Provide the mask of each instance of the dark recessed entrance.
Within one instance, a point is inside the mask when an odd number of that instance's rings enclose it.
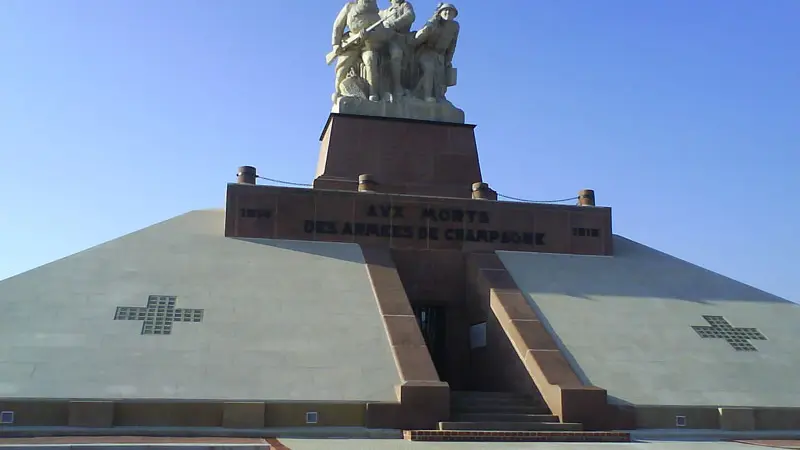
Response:
[[[446,325],[446,308],[443,306],[423,305],[412,306],[421,331],[440,379],[447,382]]]

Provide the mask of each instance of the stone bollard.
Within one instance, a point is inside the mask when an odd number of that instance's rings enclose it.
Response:
[[[360,174],[358,180],[358,192],[376,192],[378,183],[374,179],[371,174]]]
[[[472,184],[472,199],[481,200],[489,200],[489,184],[482,182],[477,182]]]
[[[585,189],[580,191],[579,190],[578,201],[579,206],[596,206],[595,198],[595,194],[594,190],[589,189]]]
[[[247,184],[256,185],[256,180],[257,172],[255,167],[249,166],[240,166],[237,175],[237,183],[242,184]]]

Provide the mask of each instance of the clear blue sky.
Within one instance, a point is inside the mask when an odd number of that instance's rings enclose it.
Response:
[[[614,207],[614,232],[792,300],[799,301],[800,183],[800,0],[583,0],[491,1],[464,0],[458,3],[463,33],[455,60],[461,78],[449,97],[475,123],[485,180],[503,194],[540,200],[570,197],[582,188],[595,188],[599,203]],[[332,69],[324,64],[333,20],[344,1],[205,0],[1,0],[0,15],[0,279],[24,271],[192,209],[224,206],[225,183],[233,181],[238,165],[256,165],[264,176],[309,183],[314,175],[319,135],[330,108]],[[415,0],[419,27],[434,9],[435,0]]]

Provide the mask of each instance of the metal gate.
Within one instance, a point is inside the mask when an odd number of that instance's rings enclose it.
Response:
[[[413,306],[413,308],[419,327],[430,353],[440,379],[446,382],[446,324],[445,307],[441,306],[428,306]]]

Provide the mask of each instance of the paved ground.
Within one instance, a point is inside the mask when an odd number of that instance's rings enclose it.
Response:
[[[737,450],[757,450],[766,448],[741,443],[729,442],[652,441],[626,444],[606,443],[476,443],[453,442],[443,443],[413,442],[399,440],[330,440],[280,439],[280,443],[290,450],[410,450],[414,449],[425,450],[473,450],[486,449],[509,450],[566,450],[570,449],[587,450]],[[783,443],[794,443],[795,447],[787,446],[775,448],[800,448],[800,441],[779,441]]]

